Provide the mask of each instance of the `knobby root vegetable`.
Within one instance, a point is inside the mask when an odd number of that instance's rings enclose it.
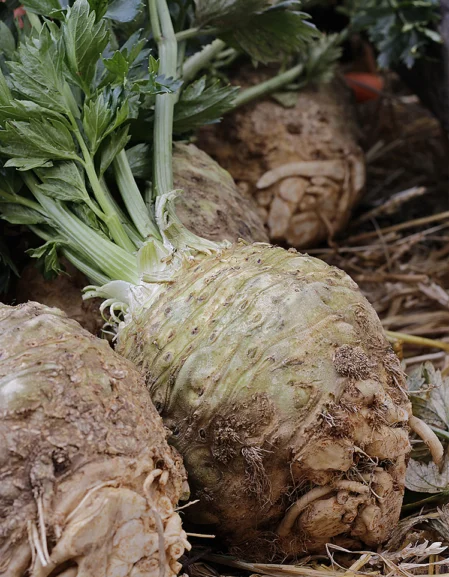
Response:
[[[229,173],[220,167],[212,158],[192,144],[175,143],[173,152],[174,166],[174,185],[183,191],[177,200],[176,211],[183,224],[194,233],[211,240],[223,240],[236,241],[241,238],[247,241],[267,241],[268,237],[254,201],[251,197],[247,197],[240,192]],[[89,282],[86,277],[67,261],[62,260],[68,274],[61,274],[56,279],[46,280],[32,263],[22,271],[17,288],[17,303],[23,303],[30,300],[61,309],[70,317],[74,319],[92,334],[98,334],[105,322],[100,313],[98,299],[83,300],[81,291]]]
[[[99,299],[82,300],[82,290],[88,283],[87,278],[65,259],[61,259],[66,272],[53,279],[47,281],[33,263],[28,264],[21,273],[17,283],[16,298],[18,304],[30,301],[35,301],[48,306],[60,309],[66,313],[68,317],[73,319],[80,323],[83,328],[94,334],[99,334],[104,323],[99,310]]]
[[[34,303],[13,307],[0,305],[0,574],[9,577],[46,577],[50,575],[69,577],[167,577],[176,575],[180,569],[179,558],[189,545],[174,507],[187,487],[185,472],[179,455],[167,445],[163,425],[153,406],[140,376],[132,365],[114,353],[107,343],[94,337],[60,311]]]
[[[411,410],[399,361],[386,340],[378,317],[349,276],[317,259],[264,244],[238,245],[198,261],[186,261],[173,282],[159,289],[153,288],[129,306],[129,313],[118,334],[118,351],[138,365],[146,375],[146,382],[156,406],[173,434],[171,440],[183,456],[195,497],[201,501],[186,512],[194,522],[215,523],[214,531],[228,539],[229,543],[257,559],[322,550],[327,542],[359,546],[361,541],[373,547],[387,539],[399,517],[403,493],[406,462],[409,453],[408,422]]]
[[[346,86],[338,79],[328,85],[305,88],[298,93],[296,105],[288,109],[268,98],[241,108],[224,118],[221,124],[203,128],[199,136],[199,145],[231,173],[241,190],[254,196],[261,215],[268,227],[270,239],[300,248],[309,247],[334,236],[346,226],[352,209],[359,197],[365,183],[365,170],[363,154],[357,143],[357,129],[352,112],[353,106]],[[248,72],[235,80],[239,84],[250,82],[261,74]]]
[[[175,143],[173,154],[174,187],[183,191],[176,202],[176,211],[180,219],[187,229],[204,238],[217,241],[227,240],[231,242],[236,241],[240,238],[248,242],[259,241],[269,241],[261,218],[257,210],[257,206],[252,197],[241,192],[236,186],[231,175],[209,156],[194,145],[190,144]]]

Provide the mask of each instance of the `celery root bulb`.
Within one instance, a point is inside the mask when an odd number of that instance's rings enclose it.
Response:
[[[286,108],[272,99],[266,98],[237,110],[224,118],[221,124],[203,128],[199,136],[199,146],[214,157],[220,165],[229,170],[241,190],[253,196],[259,207],[259,212],[268,229],[270,240],[299,248],[314,246],[324,240],[331,238],[346,226],[352,209],[359,198],[365,182],[365,168],[363,154],[357,143],[357,129],[348,90],[338,79],[330,84],[302,89],[298,94],[296,105]],[[248,71],[234,80],[239,84],[252,84],[260,80],[261,73]]]
[[[174,187],[183,190],[176,203],[176,211],[178,216],[187,229],[204,238],[217,241],[227,240],[233,242],[240,238],[248,242],[261,241],[268,241],[268,236],[254,200],[251,195],[246,194],[238,189],[231,175],[208,155],[192,144],[175,143],[173,153]]]
[[[141,377],[130,363],[113,352],[106,342],[93,337],[60,311],[34,303],[14,307],[0,306],[0,574],[9,577],[45,577],[49,575],[63,577],[168,577],[176,575],[181,567],[177,560],[188,546],[179,515],[174,508],[186,486],[185,473],[180,456],[167,443],[163,425],[149,398]]]
[[[186,261],[174,282],[151,294],[146,302],[135,302],[119,331],[118,351],[142,368],[154,403],[173,434],[170,440],[183,456],[193,493],[201,502],[187,511],[195,522],[216,524],[213,530],[226,538],[229,544],[258,559],[320,551],[327,542],[359,546],[361,542],[374,546],[386,539],[399,517],[404,487],[405,466],[409,451],[408,426],[410,408],[400,364],[385,338],[377,315],[349,276],[315,258],[263,244],[238,245],[198,261]]]

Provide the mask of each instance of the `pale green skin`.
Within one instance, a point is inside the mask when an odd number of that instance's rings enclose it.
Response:
[[[180,457],[167,443],[163,425],[149,398],[141,377],[132,365],[113,351],[107,342],[91,335],[57,309],[30,302],[16,307],[0,305],[0,573],[6,577],[45,577],[69,561],[77,564],[79,577],[115,577],[119,568],[121,577],[129,577],[134,567],[145,563],[152,568],[144,575],[158,577],[160,573],[158,538],[152,509],[159,513],[164,531],[172,534],[165,539],[166,553],[162,569],[166,577],[174,577],[180,569],[177,559],[183,551],[185,535],[182,531],[180,519],[174,508],[186,486],[184,469]],[[40,535],[42,530],[38,512],[39,501],[41,505],[50,559],[47,565],[41,564],[38,555],[32,563],[29,533],[30,522]],[[152,486],[151,503],[144,486],[145,480],[157,467],[166,472],[166,484],[162,487],[155,481]],[[145,526],[139,541],[135,540],[135,528]],[[130,542],[135,544],[130,554]]]
[[[199,506],[190,508],[190,518],[197,522],[217,522],[214,532],[225,536],[232,545],[244,548],[259,559],[278,553],[302,553],[305,541],[310,549],[318,549],[338,534],[288,539],[288,544],[280,542],[259,546],[259,538],[275,531],[287,508],[299,495],[292,490],[307,479],[318,485],[331,484],[335,478],[354,478],[346,475],[360,462],[354,450],[354,444],[385,465],[395,485],[382,506],[383,521],[370,529],[356,521],[345,526],[344,533],[371,544],[383,541],[398,519],[404,486],[405,459],[409,451],[407,424],[409,405],[403,390],[404,380],[398,362],[386,340],[378,317],[349,276],[317,259],[264,244],[249,245],[235,245],[220,254],[185,264],[172,283],[162,288],[142,307],[133,307],[120,331],[117,350],[142,368],[151,395],[166,424],[173,432],[172,442],[183,456],[194,496],[201,499]],[[342,365],[334,361],[339,350],[361,355],[362,363]],[[340,426],[332,428],[326,425],[325,413],[340,419]],[[355,386],[377,390],[374,400],[356,390]],[[362,416],[356,408],[372,410],[372,416]],[[356,506],[354,517],[369,502]],[[388,415],[389,426],[383,425],[382,414]]]

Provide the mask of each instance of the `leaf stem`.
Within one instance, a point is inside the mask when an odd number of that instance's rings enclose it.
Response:
[[[172,155],[172,134],[174,105],[177,98],[177,93],[156,95],[155,110],[154,135],[154,156],[153,160],[154,166],[153,191],[155,197],[172,190],[173,186]],[[167,78],[175,78],[177,67],[177,43],[174,30],[166,0],[149,0],[149,5],[154,36],[158,44],[160,67],[159,72]]]
[[[244,105],[253,100],[271,93],[289,84],[299,76],[304,71],[304,64],[299,64],[294,67],[282,73],[252,87],[242,90],[236,97],[234,101],[234,108]]]
[[[149,216],[147,207],[133,176],[126,153],[123,149],[114,159],[113,164],[116,181],[127,210],[135,226],[145,240],[149,237],[161,238],[158,230],[156,226]]]
[[[0,199],[16,204],[28,207],[39,212],[44,216],[46,215],[42,210],[41,205],[36,202],[21,196],[9,193],[4,191],[0,189]]]
[[[215,27],[208,28],[204,29],[200,27],[192,27],[192,28],[178,32],[175,36],[177,41],[181,41],[197,37],[203,35],[215,35],[219,33],[222,29]]]
[[[221,52],[226,45],[221,39],[215,39],[213,42],[205,46],[201,51],[194,54],[185,60],[182,67],[182,77],[185,83],[189,82],[197,75],[200,70],[208,65],[212,59]]]
[[[117,244],[119,246],[131,253],[135,252],[135,247],[127,235],[114,209],[103,190],[100,182],[98,178],[92,158],[74,117],[70,113],[69,116],[73,131],[80,146],[83,157],[83,160],[79,159],[83,165],[96,199],[97,200],[105,215],[104,221],[108,227],[112,237]]]
[[[101,286],[111,281],[109,277],[103,274],[96,269],[93,263],[88,262],[88,259],[84,255],[81,257],[76,254],[76,252],[69,248],[61,247],[59,250],[75,267],[88,277],[89,281]],[[31,231],[40,238],[46,241],[51,241],[55,239],[49,234],[36,225],[28,225]]]
[[[135,259],[126,251],[112,242],[102,237],[71,213],[62,203],[44,195],[39,189],[37,179],[28,172],[24,172],[23,178],[27,186],[40,204],[44,209],[45,213],[51,220],[54,227],[61,232],[72,246],[78,249],[81,254],[86,256],[88,261],[94,261],[101,270],[113,279],[120,279],[137,284],[139,278]]]

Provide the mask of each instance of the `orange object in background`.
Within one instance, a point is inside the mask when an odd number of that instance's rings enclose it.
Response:
[[[344,75],[347,84],[354,92],[357,102],[364,102],[377,99],[379,98],[384,87],[384,80],[379,74],[361,73],[351,72]]]
[[[17,19],[18,24],[20,28],[23,28],[24,24],[23,23],[22,17],[26,14],[26,12],[23,6],[19,6],[21,7],[14,9],[13,14],[15,19]],[[0,0],[0,2],[4,2],[7,0]]]

